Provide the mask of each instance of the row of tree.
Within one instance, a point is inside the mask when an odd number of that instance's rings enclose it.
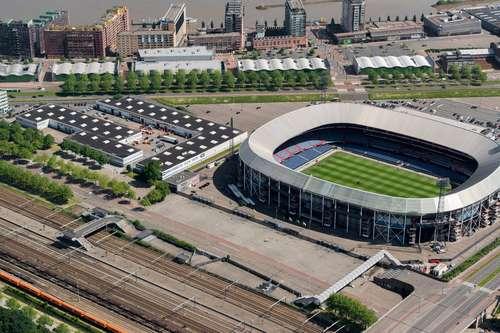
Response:
[[[83,145],[69,139],[64,139],[60,145],[61,149],[66,151],[70,151],[78,155],[91,159],[95,161],[101,165],[107,164],[111,161],[108,156],[102,152],[95,149],[87,145]]]
[[[66,204],[73,196],[71,189],[67,186],[59,183],[41,175],[35,174],[22,167],[14,165],[6,161],[0,160],[0,181],[7,184],[28,192],[40,196],[53,203],[58,204]]]
[[[147,195],[142,198],[141,203],[144,206],[150,206],[155,203],[162,202],[170,192],[170,189],[168,184],[162,181],[156,181],[154,187]]]
[[[42,149],[43,150],[49,149],[54,143],[54,139],[50,134],[44,135],[41,131],[31,128],[24,129],[19,123],[15,122],[9,123],[1,119],[0,124],[0,153],[2,156],[27,159],[31,158],[35,151]]]
[[[358,301],[341,294],[337,293],[332,295],[326,300],[327,310],[337,318],[341,320],[349,326],[354,331],[363,331],[377,321],[377,317],[374,311],[368,308]]]
[[[451,65],[447,74],[442,68],[439,73],[440,74],[434,73],[432,69],[428,67],[420,68],[375,68],[365,69],[361,71],[361,74],[368,74],[368,80],[374,84],[378,84],[381,79],[384,82],[395,82],[405,80],[413,80],[417,79],[422,80],[452,79],[457,81],[462,80],[470,80],[480,82],[486,81],[487,77],[486,73],[481,68],[479,65],[467,65],[460,67],[457,65]]]
[[[163,73],[156,71],[151,71],[149,75],[139,72],[130,71],[126,76],[126,80],[120,76],[113,76],[109,74],[88,76],[84,74],[78,76],[71,74],[66,77],[62,86],[63,92],[67,94],[108,93],[120,94],[124,92],[131,93],[152,93],[160,91],[208,91],[212,92],[221,91],[230,91],[242,89],[276,90],[286,87],[312,87],[316,89],[324,89],[330,85],[331,79],[328,70],[310,71],[306,70],[298,71],[293,70],[281,71],[238,72],[236,76],[230,71],[221,72],[217,70],[211,71],[204,70],[202,71],[194,70],[187,72],[181,69],[174,73],[168,70]]]
[[[93,183],[97,185],[101,188],[110,191],[110,193],[116,197],[123,197],[133,199],[137,196],[135,193],[127,182],[113,179],[103,173],[91,170],[86,167],[65,160],[54,155],[40,154],[34,158],[34,162],[48,168],[53,171],[55,171],[64,176],[66,176],[76,181]]]

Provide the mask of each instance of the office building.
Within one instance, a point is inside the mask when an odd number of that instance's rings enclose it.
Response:
[[[179,47],[183,45],[186,39],[187,31],[185,16],[186,7],[184,3],[179,5],[171,5],[165,14],[161,18],[135,25],[137,28],[130,31],[125,31],[118,34],[117,41],[117,51],[120,56],[125,57],[136,55],[139,49],[149,49]]]
[[[6,91],[0,90],[0,114],[8,112],[10,109],[8,101],[8,96]]]
[[[359,31],[364,29],[365,17],[365,10],[366,0],[343,0],[342,11],[342,27],[344,31],[348,32],[352,32]]]
[[[0,55],[8,57],[26,59],[44,55],[43,33],[45,28],[52,24],[67,24],[68,20],[68,16],[66,11],[58,10],[54,10],[43,13],[38,17],[28,21],[11,20],[4,22],[0,21]]]
[[[104,42],[105,47],[107,51],[111,53],[116,51],[117,45],[118,34],[130,30],[130,25],[128,8],[124,6],[118,6],[111,9],[107,10],[106,14],[101,18],[100,25],[102,25]]]
[[[260,38],[254,38],[252,41],[252,45],[253,49],[258,50],[268,50],[285,48],[294,49],[299,48],[303,48],[308,46],[308,41],[306,36],[298,37],[287,35],[277,35],[273,36],[267,36]]]
[[[286,0],[285,5],[285,19],[284,23],[287,34],[294,37],[302,37],[306,35],[306,13],[303,4],[301,0]]]
[[[21,58],[25,59],[34,57],[35,51],[34,46],[31,42],[29,25],[27,22],[11,20],[7,22],[0,22],[0,55],[13,58]]]
[[[238,32],[243,33],[243,20],[244,12],[243,5],[241,0],[231,0],[226,3],[225,10],[225,32],[228,33],[234,32]]]
[[[424,19],[424,28],[427,34],[434,36],[449,36],[456,35],[477,34],[481,33],[481,21],[477,18],[473,16],[460,13],[449,13],[425,16]]]
[[[106,48],[104,41],[104,32],[102,26],[96,25],[91,26],[52,26],[44,32],[44,39],[47,58],[95,58],[104,57]]]

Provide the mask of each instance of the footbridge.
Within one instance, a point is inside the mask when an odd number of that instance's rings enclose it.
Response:
[[[96,219],[84,224],[73,230],[67,230],[63,231],[62,238],[65,240],[78,243],[79,245],[89,251],[90,243],[86,239],[86,237],[92,234],[109,226],[114,226],[126,233],[128,229],[128,224],[121,216],[113,215],[109,215],[104,217]]]
[[[319,306],[323,303],[333,294],[338,292],[352,282],[371,268],[385,258],[394,266],[402,266],[401,262],[395,257],[386,250],[381,250],[360,265],[341,279],[320,294],[312,296],[305,296],[298,298],[294,303],[305,306],[309,305],[313,303]]]

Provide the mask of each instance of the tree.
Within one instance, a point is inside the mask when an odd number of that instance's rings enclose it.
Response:
[[[417,17],[415,13],[413,16],[413,19],[412,19],[415,23],[417,21]]]
[[[374,311],[368,308],[358,301],[338,293],[332,295],[326,300],[327,311],[331,312],[335,317],[347,323],[350,327],[349,331],[363,331],[377,321],[377,317]]]
[[[292,88],[295,87],[296,83],[296,79],[297,79],[294,71],[293,70],[289,70],[285,72],[284,78],[287,86]]]
[[[389,16],[387,16],[387,21],[390,22],[391,21],[391,17]]]
[[[210,84],[210,76],[207,70],[203,70],[199,76],[199,84],[204,88],[202,89],[207,90]]]
[[[303,71],[298,71],[297,74],[297,81],[299,86],[303,87],[307,86],[307,76],[305,72]]]
[[[134,92],[136,91],[138,82],[137,83],[138,78],[136,73],[134,71],[130,71],[127,75],[127,87],[130,92]]]
[[[272,80],[272,84],[273,88],[277,90],[282,88],[283,86],[284,79],[283,76],[280,71],[273,71],[271,75]]]
[[[81,74],[76,84],[76,88],[75,89],[78,94],[84,94],[88,92],[88,88],[89,82],[88,78],[86,74]]]
[[[225,71],[223,75],[223,81],[228,90],[231,91],[235,88],[236,81],[234,76],[232,72],[230,71]]]
[[[71,333],[71,331],[69,327],[65,324],[61,323],[63,324],[58,325],[53,331],[55,333]]]
[[[162,175],[161,166],[160,162],[157,160],[150,160],[144,167],[144,169],[142,175],[145,181],[150,185],[154,184],[153,183],[162,179]]]
[[[368,78],[372,83],[373,85],[378,84],[379,74],[375,71],[372,70],[368,72]]]
[[[100,91],[101,77],[97,74],[91,74],[90,77],[90,90],[95,93]]]
[[[460,80],[461,76],[459,67],[456,65],[454,64],[449,67],[449,72],[451,73],[452,79],[456,80]]]
[[[170,70],[165,70],[167,71],[164,71],[162,79],[163,79],[163,85],[166,89],[170,89],[174,81],[174,76]]]
[[[472,75],[471,74],[471,67],[466,65],[462,66],[460,73],[461,78],[465,79],[470,80]]]
[[[191,70],[189,74],[187,76],[187,83],[191,91],[195,91],[198,85],[198,74],[197,70]]]
[[[162,79],[160,73],[156,71],[152,71],[150,74],[151,88],[152,91],[158,91],[161,89],[162,83]]]
[[[149,76],[145,74],[139,76],[139,86],[141,91],[144,92],[148,91],[149,87],[150,87],[150,83]]]
[[[77,84],[76,76],[73,74],[69,74],[66,78],[63,85],[63,92],[67,94],[74,94],[76,89],[76,82]]]
[[[44,136],[42,140],[42,144],[41,149],[45,150],[51,148],[55,141],[53,136],[49,134],[48,134]]]
[[[277,27],[278,25],[277,19],[275,17],[274,22],[274,27]]]
[[[33,307],[29,306],[23,306],[21,310],[26,317],[32,320],[34,320],[37,314]]]
[[[120,75],[116,76],[114,83],[114,91],[116,94],[120,94],[123,92],[125,84],[123,79]]]
[[[186,74],[185,70],[181,69],[180,69],[176,72],[175,77],[175,79],[177,87],[180,91],[184,90],[186,82]]]
[[[17,310],[6,309],[0,306],[0,332],[5,333],[40,333],[40,331],[34,322],[29,318],[21,311]]]
[[[220,90],[222,83],[222,76],[220,71],[219,70],[215,70],[210,74],[211,78],[212,86],[213,86],[215,90]]]
[[[479,81],[484,82],[487,80],[487,74],[483,71],[481,71],[479,75]]]
[[[19,310],[21,308],[21,304],[15,299],[11,297],[7,300],[6,305],[9,309],[14,310]]]
[[[49,327],[53,325],[54,321],[48,316],[44,314],[45,315],[41,315],[37,320],[37,324],[43,327]]]

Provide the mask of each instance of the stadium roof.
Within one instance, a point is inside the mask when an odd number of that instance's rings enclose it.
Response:
[[[36,74],[38,66],[37,64],[31,64],[27,65],[21,64],[0,64],[0,76],[21,76],[28,75],[33,76]]]
[[[99,63],[99,62],[84,63],[80,62],[74,63],[55,63],[49,71],[57,75],[82,74],[106,74],[104,73],[114,74],[116,65],[112,62]]]
[[[281,70],[302,70],[306,69],[311,70],[323,69],[327,69],[327,67],[324,59],[318,58],[302,58],[294,59],[290,58],[282,59],[278,59],[262,59],[254,60],[248,59],[238,60],[238,69],[241,71],[259,71],[264,70],[268,71]]]
[[[174,73],[181,69],[189,72],[192,70],[200,70],[198,71],[207,70],[222,70],[222,61],[218,60],[196,60],[194,61],[157,61],[153,62],[145,61],[137,61],[134,63],[135,71],[141,71],[145,73],[149,73],[151,71],[157,71],[161,73],[167,70],[174,72]]]
[[[357,64],[358,70],[362,70],[366,68],[396,68],[419,67],[432,67],[428,60],[423,56],[419,55],[412,56],[408,56],[404,55],[399,57],[391,56],[383,57],[379,56],[371,57],[355,57],[355,63]]]
[[[443,197],[441,208],[442,212],[453,211],[474,204],[499,190],[500,186],[500,146],[495,142],[480,134],[449,123],[404,112],[379,108],[367,105],[339,103],[331,103],[302,108],[274,119],[253,132],[240,148],[240,158],[249,167],[279,181],[307,191],[374,210],[416,216],[436,213],[439,198],[398,198],[359,190],[325,181],[287,168],[276,161],[273,156],[275,149],[288,140],[314,128],[334,123],[356,124],[405,135],[453,149],[469,155],[478,162],[478,167],[468,180]]]

